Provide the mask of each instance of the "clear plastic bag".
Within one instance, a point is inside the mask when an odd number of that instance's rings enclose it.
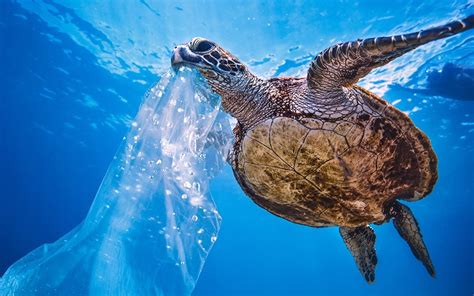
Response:
[[[84,222],[56,242],[39,247],[11,266],[0,281],[0,295],[187,295],[191,294],[207,256],[218,235],[221,219],[208,192],[208,181],[222,165],[232,138],[228,120],[219,110],[219,98],[209,92],[199,76],[191,70],[183,68],[176,73],[168,73],[147,95],[128,134],[110,166]]]

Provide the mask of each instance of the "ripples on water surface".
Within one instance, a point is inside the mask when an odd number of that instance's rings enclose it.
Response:
[[[13,262],[40,244],[53,241],[79,223],[85,215],[109,163],[138,109],[142,95],[169,66],[169,54],[174,45],[196,36],[206,37],[219,43],[247,63],[255,73],[267,77],[276,76],[305,75],[307,65],[317,52],[336,42],[411,31],[439,24],[474,13],[471,1],[392,1],[385,3],[370,1],[347,1],[270,3],[247,1],[233,3],[198,1],[140,1],[121,3],[99,1],[84,3],[45,0],[35,1],[2,2],[0,11],[2,96],[2,134],[7,143],[0,148],[3,162],[1,222],[5,232],[2,236],[2,272]],[[219,241],[209,259],[196,290],[195,295],[262,294],[400,294],[465,294],[473,292],[472,229],[473,196],[474,98],[472,93],[474,60],[473,31],[424,46],[367,76],[360,84],[385,98],[407,113],[430,137],[439,158],[440,179],[433,193],[426,200],[410,205],[418,218],[438,272],[435,280],[430,279],[389,224],[376,228],[379,259],[376,284],[368,287],[360,276],[335,228],[318,230],[291,224],[269,214],[256,206],[241,193],[228,168],[212,184],[211,188],[224,221]]]

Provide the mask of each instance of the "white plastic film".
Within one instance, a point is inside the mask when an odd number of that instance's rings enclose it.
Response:
[[[208,181],[221,167],[232,137],[228,121],[223,113],[219,113],[220,99],[210,93],[200,77],[191,70],[183,68],[176,73],[168,74],[148,92],[129,132],[109,168],[86,218],[83,223],[54,243],[41,246],[11,266],[0,281],[0,295],[188,295],[192,292],[207,256],[217,237],[220,225],[220,217],[208,190]]]

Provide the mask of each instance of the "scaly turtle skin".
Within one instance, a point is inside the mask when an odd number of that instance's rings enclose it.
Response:
[[[373,69],[383,65],[423,44],[470,29],[474,26],[474,16],[470,16],[461,21],[455,21],[446,25],[410,34],[366,39],[338,44],[321,52],[311,64],[306,78],[275,78],[267,80],[255,76],[238,59],[215,43],[202,38],[194,38],[190,43],[176,47],[172,57],[172,65],[190,65],[198,68],[214,91],[221,95],[223,109],[237,119],[234,147],[229,157],[236,178],[243,190],[253,201],[273,214],[293,222],[314,227],[339,226],[341,236],[354,257],[359,269],[369,283],[374,282],[377,259],[375,252],[375,234],[369,224],[379,224],[392,220],[400,235],[406,240],[416,257],[421,260],[432,277],[435,272],[416,220],[410,209],[397,200],[415,201],[425,197],[431,192],[437,179],[437,160],[429,140],[406,115],[355,83]]]

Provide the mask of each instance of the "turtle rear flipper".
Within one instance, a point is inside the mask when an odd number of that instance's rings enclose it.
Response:
[[[416,258],[421,261],[427,270],[429,274],[433,277],[435,276],[435,270],[432,262],[429,255],[428,250],[423,240],[421,232],[418,223],[410,209],[406,206],[398,202],[397,202],[390,208],[390,214],[393,219],[393,223],[400,235],[408,244]]]
[[[375,248],[375,241],[376,237],[372,228],[368,225],[353,228],[349,227],[340,227],[339,231],[347,247],[353,256],[358,267],[361,273],[369,284],[375,280],[375,269],[377,262],[377,258]]]

